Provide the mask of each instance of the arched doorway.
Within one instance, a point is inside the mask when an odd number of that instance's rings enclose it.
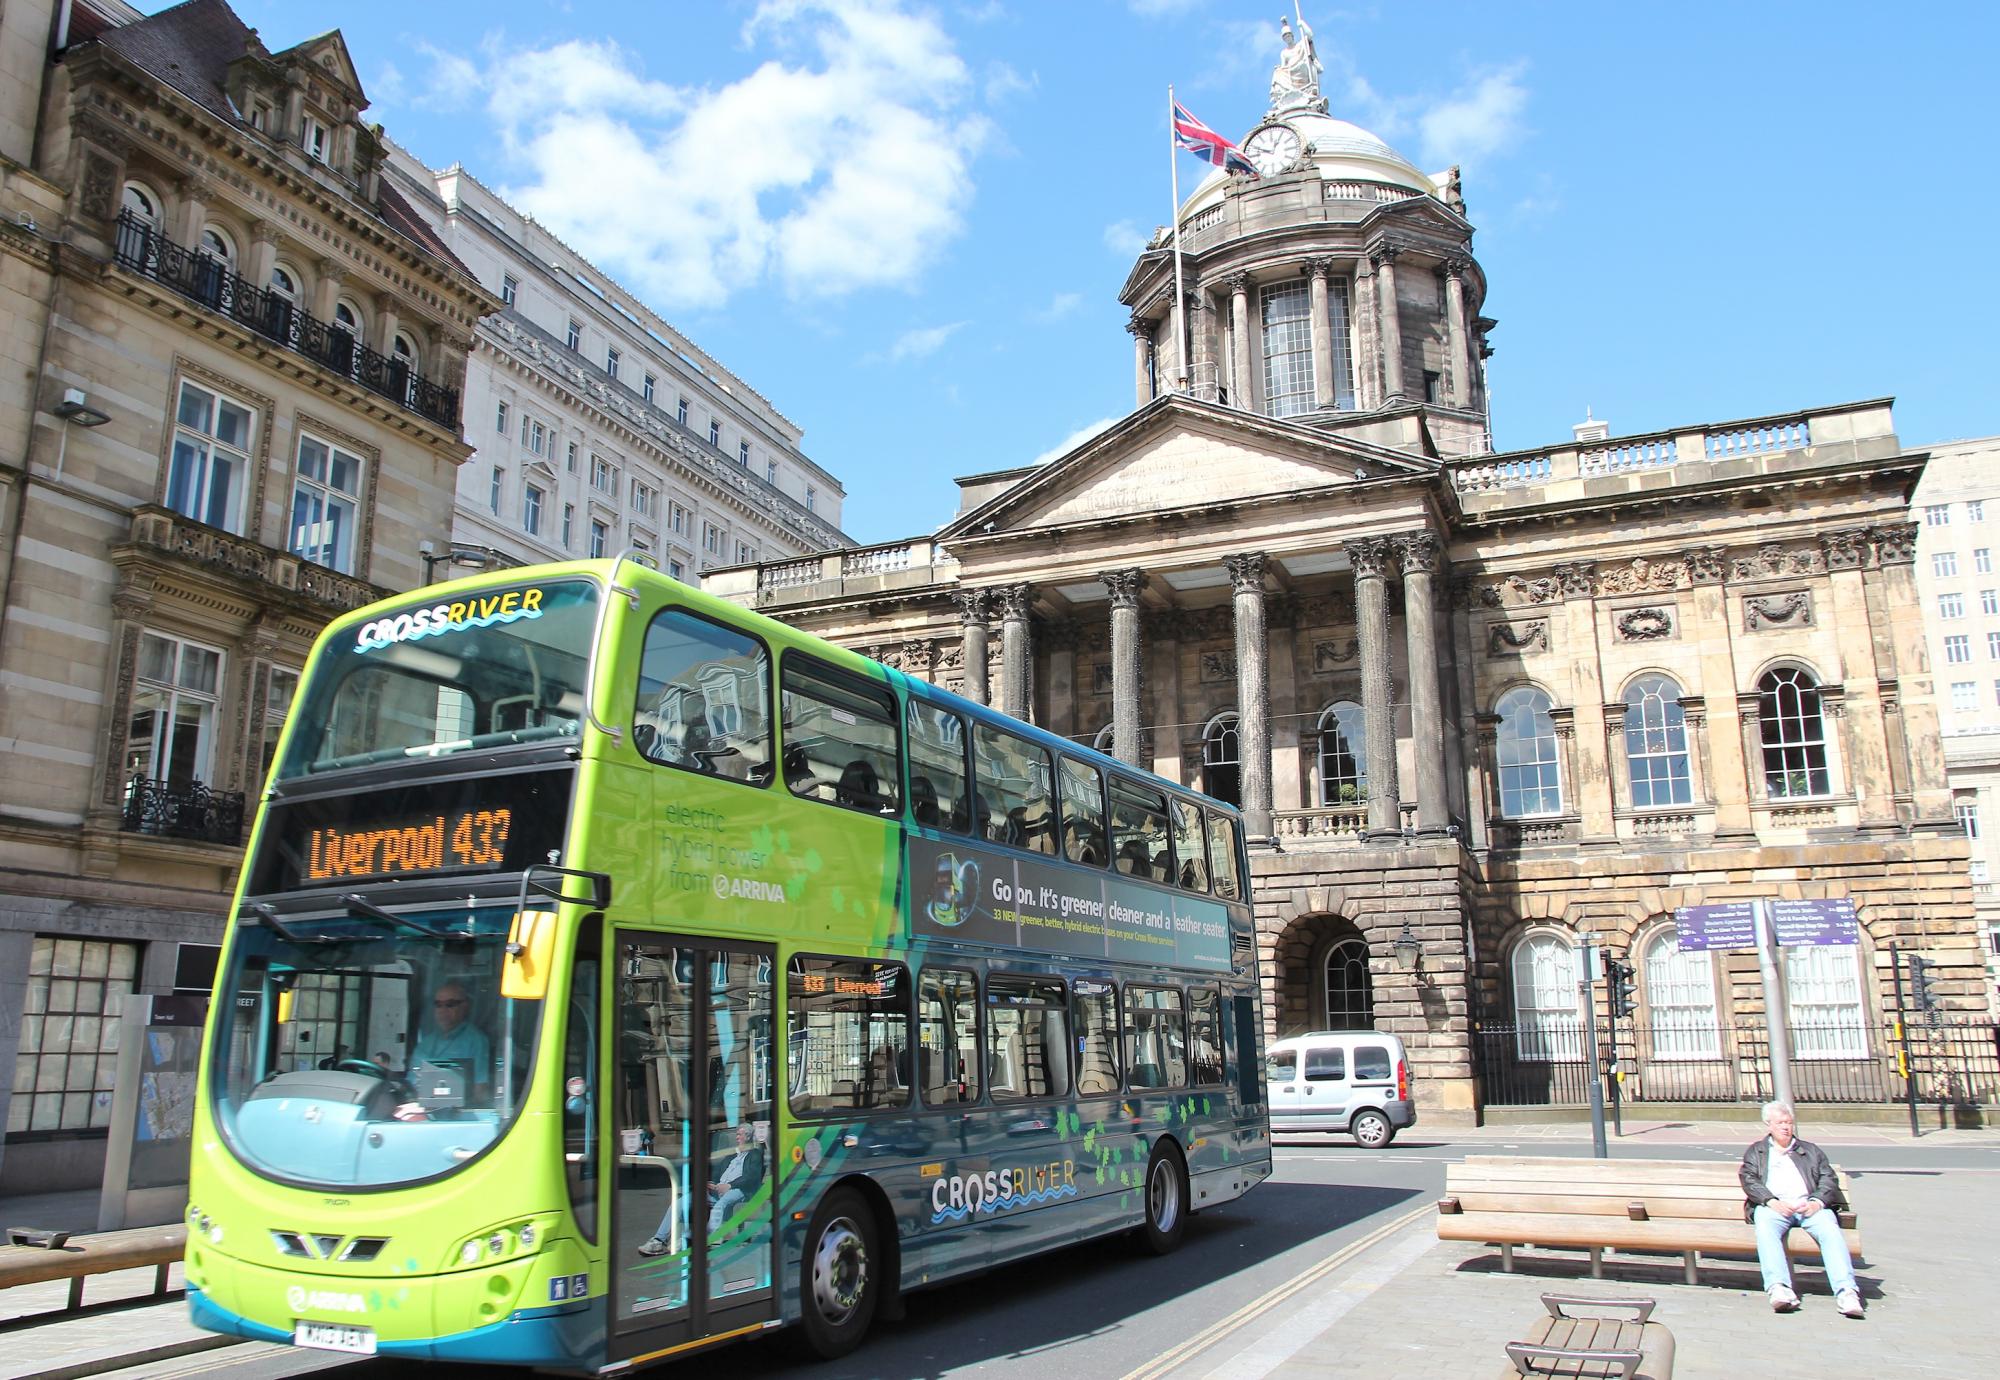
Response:
[[[1340,916],[1322,914],[1299,917],[1273,938],[1265,959],[1277,982],[1269,1015],[1275,1035],[1284,1036],[1320,1030],[1364,1030],[1374,1028],[1373,983],[1367,939],[1353,922]]]

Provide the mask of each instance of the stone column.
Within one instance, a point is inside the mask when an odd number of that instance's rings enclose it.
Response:
[[[312,311],[317,318],[328,325],[332,325],[337,297],[345,280],[345,269],[341,264],[331,258],[322,258],[317,265],[317,277],[314,287]]]
[[[1563,618],[1567,625],[1566,645],[1573,669],[1571,679],[1573,700],[1568,712],[1575,731],[1565,742],[1571,759],[1563,776],[1565,812],[1579,816],[1582,841],[1603,842],[1615,839],[1614,807],[1603,722],[1604,703],[1603,658],[1596,601],[1596,562],[1584,560],[1556,564],[1553,569],[1564,600]]]
[[[381,355],[393,358],[395,336],[399,325],[398,302],[394,295],[380,292],[374,299],[375,308],[374,339],[372,347]]]
[[[1832,607],[1826,618],[1836,635],[1845,672],[1847,713],[1842,724],[1845,778],[1858,801],[1859,822],[1863,828],[1894,829],[1900,824],[1893,783],[1888,730],[1881,704],[1881,677],[1876,668],[1876,631],[1884,622],[1870,606],[1865,568],[1871,555],[1869,533],[1864,529],[1848,529],[1819,537],[1828,572],[1828,592]],[[1893,626],[1897,618],[1886,619]]]
[[[1100,573],[1099,577],[1109,592],[1113,714],[1113,755],[1130,765],[1139,766],[1140,692],[1141,643],[1139,597],[1148,580],[1142,569],[1127,568]]]
[[[1153,354],[1151,323],[1135,314],[1128,321],[1126,328],[1134,339],[1134,358],[1135,406],[1142,407],[1154,397],[1153,371],[1147,367]]]
[[[1391,671],[1386,580],[1391,554],[1389,541],[1373,536],[1345,543],[1354,574],[1356,619],[1361,671],[1368,788],[1368,837],[1399,837],[1401,832]]]
[[[1178,371],[1186,389],[1201,397],[1204,389],[1219,384],[1219,364],[1213,324],[1213,309],[1204,290],[1198,287],[1187,290],[1184,306],[1186,317],[1186,333],[1181,339],[1186,342],[1187,360],[1178,364]],[[1215,400],[1218,395],[1211,391],[1207,400]],[[1177,354],[1182,346],[1176,344]]]
[[[1237,666],[1241,795],[1247,831],[1252,839],[1269,839],[1272,827],[1271,754],[1264,584],[1266,557],[1262,552],[1227,555],[1223,561],[1234,591],[1233,606]]]
[[[996,592],[1002,624],[1002,711],[1023,721],[1029,718],[1029,684],[1031,652],[1029,618],[1031,591],[1027,584],[1001,586]]]
[[[1394,544],[1403,575],[1414,767],[1417,780],[1417,832],[1423,836],[1441,836],[1448,830],[1448,816],[1436,626],[1436,573],[1442,555],[1437,534],[1427,531],[1398,536]]]
[[[1187,781],[1188,774],[1181,748],[1183,719],[1181,695],[1180,650],[1183,618],[1174,611],[1156,616],[1150,638],[1144,639],[1142,655],[1152,661],[1152,673],[1141,678],[1152,691],[1151,723],[1155,726],[1152,771],[1173,780]]]
[[[1902,611],[1919,608],[1914,573],[1918,527],[1910,523],[1898,523],[1870,529],[1877,556],[1876,583],[1883,610],[1897,612],[1875,622],[1876,628],[1888,624],[1889,657],[1878,652],[1877,675],[1884,682],[1893,674],[1902,737],[1897,749],[1907,763],[1909,787],[1916,822],[1948,825],[1952,821],[1951,794],[1947,780],[1932,680],[1923,674],[1927,665],[1923,619],[1901,616]]]
[[[176,189],[180,204],[174,222],[179,232],[172,236],[181,246],[198,251],[201,247],[201,237],[206,221],[206,205],[211,189],[205,180],[195,177],[188,177],[181,180]]]
[[[1760,750],[1746,738],[1745,701],[1729,692],[1737,678],[1724,586],[1724,556],[1720,545],[1686,548],[1683,559],[1689,582],[1689,625],[1699,651],[1698,684],[1703,688],[1709,731],[1701,736],[1706,748],[1702,760],[1715,812],[1714,833],[1719,842],[1752,838],[1750,776],[1753,766],[1761,782]],[[1746,697],[1750,720],[1755,720],[1756,695]]]
[[[1468,351],[1468,336],[1465,309],[1463,275],[1469,265],[1467,260],[1454,258],[1445,264],[1445,279],[1447,318],[1447,353],[1449,380],[1445,397],[1447,402],[1460,407],[1471,407],[1473,368]]]
[[[1617,811],[1637,808],[1633,795],[1631,764],[1626,742],[1626,723],[1628,707],[1624,700],[1604,702],[1603,709],[1605,748],[1610,775],[1614,829]]]
[[[1333,339],[1329,308],[1329,277],[1332,265],[1330,260],[1322,258],[1310,261],[1310,322],[1314,376],[1314,394],[1316,407],[1329,410],[1336,405],[1336,384],[1333,367]]]
[[[1356,328],[1355,405],[1357,410],[1369,410],[1379,405],[1381,398],[1379,385],[1381,365],[1379,318],[1379,301],[1372,264],[1365,255],[1355,261],[1351,302]]]
[[[958,591],[953,597],[959,609],[962,628],[964,691],[966,698],[983,705],[989,702],[987,675],[989,656],[988,645],[989,591],[971,589]]]
[[[1246,411],[1256,410],[1248,298],[1249,279],[1247,274],[1237,273],[1228,279],[1231,297],[1232,369],[1230,400],[1232,405]]]
[[[244,275],[253,287],[262,290],[270,287],[277,259],[279,234],[277,225],[269,221],[259,220],[252,227],[252,246],[245,269]]]
[[[1401,251],[1397,246],[1383,245],[1374,250],[1380,322],[1385,402],[1393,403],[1403,401],[1404,395],[1402,344],[1396,282],[1395,261]]]

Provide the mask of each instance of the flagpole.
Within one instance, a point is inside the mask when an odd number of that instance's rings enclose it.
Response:
[[[1172,190],[1172,224],[1175,294],[1170,318],[1174,334],[1179,391],[1188,391],[1191,381],[1191,370],[1184,316],[1186,299],[1183,279],[1179,212],[1177,142],[1175,133],[1176,107],[1173,85],[1169,84],[1169,126],[1170,178]]]

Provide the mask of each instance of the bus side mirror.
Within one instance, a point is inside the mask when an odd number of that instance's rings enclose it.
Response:
[[[521,911],[515,913],[510,929],[502,973],[501,994],[504,998],[522,1000],[540,1000],[546,996],[557,931],[557,916],[551,911]]]

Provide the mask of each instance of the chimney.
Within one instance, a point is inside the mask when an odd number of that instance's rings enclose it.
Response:
[[[1586,420],[1573,426],[1573,434],[1576,442],[1580,445],[1604,442],[1609,436],[1609,423],[1592,417],[1591,410],[1587,405],[1586,412]]]

